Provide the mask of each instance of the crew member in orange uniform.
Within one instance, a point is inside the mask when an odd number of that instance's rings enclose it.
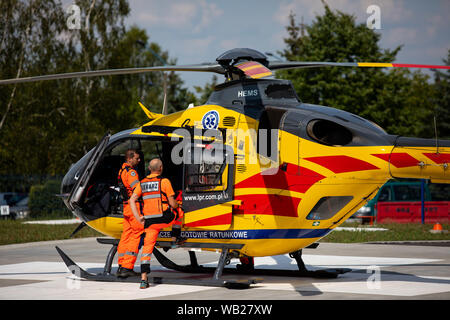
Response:
[[[171,209],[178,209],[178,204],[174,197],[175,193],[169,180],[161,177],[163,170],[163,165],[161,160],[156,158],[150,161],[149,166],[151,174],[145,178],[141,180],[135,189],[130,199],[130,206],[135,217],[144,227],[145,236],[141,256],[141,284],[139,288],[144,289],[149,287],[147,274],[150,273],[150,262],[152,253],[160,230],[173,224],[177,218],[175,213]],[[140,196],[143,200],[143,216],[140,216],[136,202]]]
[[[143,232],[143,226],[134,216],[129,203],[129,199],[137,185],[139,185],[139,177],[135,168],[140,161],[140,155],[133,149],[126,150],[125,158],[126,162],[122,166],[118,175],[118,180],[123,199],[123,230],[117,250],[118,254],[118,260],[119,268],[116,274],[117,277],[125,278],[129,276],[138,276],[139,274],[133,271],[134,266],[139,250],[140,239]],[[136,210],[140,210],[138,206]]]

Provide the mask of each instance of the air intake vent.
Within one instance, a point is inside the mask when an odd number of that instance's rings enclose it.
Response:
[[[307,132],[310,137],[322,144],[336,146],[349,144],[352,140],[353,136],[350,130],[345,127],[341,125],[328,120],[320,119],[309,121],[307,128]]]
[[[236,121],[235,117],[224,117],[223,121],[223,125],[227,127],[234,127],[234,126],[236,122]]]

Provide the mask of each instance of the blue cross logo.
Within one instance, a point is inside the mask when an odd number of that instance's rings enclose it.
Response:
[[[219,115],[217,111],[213,110],[208,112],[203,116],[202,121],[202,125],[204,129],[217,129],[219,124]]]

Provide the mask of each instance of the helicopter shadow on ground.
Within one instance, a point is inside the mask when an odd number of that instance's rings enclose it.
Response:
[[[392,287],[397,286],[399,291],[410,290],[410,293],[405,295],[409,295],[413,292],[418,293],[415,295],[420,295],[420,290],[429,290],[433,287],[437,292],[450,291],[450,278],[446,277],[432,276],[421,276],[410,273],[385,270],[381,268],[377,276],[369,269],[365,270],[359,269],[339,276],[332,280],[333,284],[338,285],[333,287],[332,291],[339,291],[337,286],[342,282],[342,292],[344,292],[354,285],[356,289],[363,287],[365,282],[366,290],[363,289],[361,293],[368,294],[373,294],[384,295],[386,290],[392,292]],[[298,293],[303,296],[313,296],[323,294],[328,291],[327,288],[330,283],[330,279],[314,279],[314,281],[306,286],[297,286],[293,285]],[[420,266],[425,266],[429,267],[434,265],[413,264],[405,265],[409,267]],[[437,267],[447,267],[450,265],[444,264],[437,265]],[[370,287],[375,287],[379,290],[370,290]],[[378,287],[375,281],[379,281]],[[443,285],[439,287],[435,287],[435,285]],[[394,293],[394,295],[403,295]]]
[[[356,269],[341,275],[334,279],[324,279],[309,277],[298,277],[269,275],[263,277],[263,284],[270,286],[282,283],[292,285],[292,291],[297,293],[303,297],[312,297],[327,294],[345,293],[363,295],[360,297],[369,297],[365,295],[409,296],[419,295],[422,290],[426,291],[434,290],[436,293],[450,290],[450,280],[448,277],[428,276],[421,276],[406,272],[401,272],[385,270],[381,266],[378,279],[380,282],[380,290],[370,290],[369,286],[374,283],[371,279],[375,274],[364,269]],[[158,276],[174,278],[193,278],[197,277],[200,279],[211,277],[210,273],[200,274],[196,274],[186,273],[170,270],[156,264],[152,272],[153,276]],[[286,254],[272,257],[276,264],[266,263],[255,265],[259,269],[287,269],[288,264],[291,271],[297,267]],[[404,266],[409,268],[417,266],[435,267],[447,267],[450,265],[444,264],[409,264]],[[103,268],[95,267],[90,267],[85,270],[93,274],[102,274]],[[138,282],[138,276],[124,280],[117,279],[113,282]],[[308,270],[321,269],[310,265],[306,265]],[[262,285],[256,284],[252,288],[258,288]],[[116,269],[113,267],[111,271],[114,273]],[[403,265],[397,265],[394,267],[400,267]],[[229,268],[234,268],[232,264]],[[391,265],[384,268],[393,267]]]
[[[442,285],[447,286],[450,292],[450,278],[443,276],[422,276],[412,273],[411,268],[418,267],[426,267],[431,270],[434,268],[448,268],[450,264],[424,264],[418,263],[416,264],[401,264],[397,265],[387,264],[380,264],[376,266],[363,265],[359,264],[351,265],[345,265],[346,269],[354,267],[351,272],[339,275],[336,279],[321,279],[309,277],[293,278],[295,277],[283,277],[284,281],[292,284],[294,290],[303,296],[315,296],[324,294],[327,290],[323,289],[320,284],[325,284],[324,288],[329,284],[333,283],[338,286],[341,282],[343,291],[354,283],[357,286],[361,286],[362,283],[366,283],[368,288],[375,279],[379,280],[381,288],[389,287],[393,284],[402,283],[406,286],[415,284],[414,288],[420,288],[423,284],[425,289],[432,285]],[[287,269],[294,270],[298,268],[294,260],[285,255],[279,255],[270,257],[277,263],[275,264],[267,263],[257,264],[255,268],[262,269]],[[323,269],[332,268],[332,265],[311,265],[305,264],[306,268],[311,271]],[[389,270],[386,268],[399,267],[407,267],[409,271],[402,272]],[[274,277],[266,278],[266,282],[278,281],[281,277]],[[372,293],[383,294],[383,290],[379,291],[373,291],[367,290],[367,293]],[[444,286],[440,288],[446,290]],[[336,267],[344,267],[340,265]]]
[[[295,259],[291,258],[286,255],[279,255],[271,257],[281,266],[285,266],[289,265],[293,270],[297,270],[298,268],[297,263],[296,265]],[[299,288],[294,286],[296,292],[297,292],[302,296],[316,296],[324,294],[321,290],[312,283],[311,282],[308,289],[306,290]],[[317,269],[313,267],[305,264],[305,266],[308,270],[312,270]]]

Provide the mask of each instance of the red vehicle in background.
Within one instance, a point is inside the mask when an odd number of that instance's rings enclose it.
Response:
[[[402,181],[394,180],[388,182],[383,186],[375,197],[355,213],[354,218],[360,219],[364,223],[368,222],[372,224],[375,222],[380,223],[387,223],[391,222],[404,223],[448,223],[450,219],[450,185],[442,184],[435,184],[418,181]]]

